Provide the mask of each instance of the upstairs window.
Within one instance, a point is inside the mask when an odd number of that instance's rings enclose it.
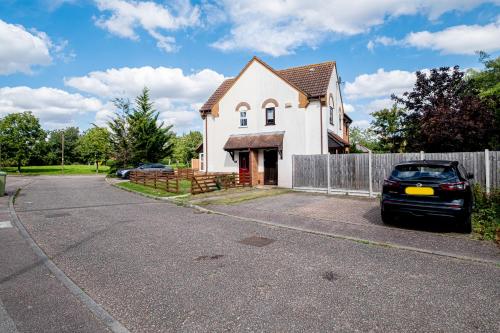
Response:
[[[275,108],[273,107],[269,108],[266,108],[266,125],[275,125]]]
[[[240,111],[240,127],[247,127],[247,111]]]
[[[333,106],[330,106],[329,109],[329,121],[331,125],[334,125],[334,110]]]

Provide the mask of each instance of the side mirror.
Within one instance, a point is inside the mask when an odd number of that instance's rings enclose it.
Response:
[[[472,173],[467,173],[467,179],[473,179],[474,178],[474,174]]]

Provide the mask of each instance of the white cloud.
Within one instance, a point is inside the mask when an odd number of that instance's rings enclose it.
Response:
[[[351,124],[351,128],[353,127],[357,127],[363,129],[365,129],[369,127],[370,126],[370,122],[369,121],[364,119],[365,120],[356,120]]]
[[[150,89],[151,97],[155,104],[155,108],[160,112],[160,119],[175,126],[175,130],[181,132],[198,126],[200,122],[198,112],[199,108],[225,78],[223,75],[209,69],[205,69],[185,75],[181,68],[155,67],[146,66],[137,68],[123,68],[92,72],[85,76],[65,79],[65,84],[84,92],[89,93],[103,99],[109,100],[115,97],[125,97],[133,100],[142,90],[146,86]],[[100,113],[98,117],[105,117],[106,113]]]
[[[228,35],[212,44],[216,48],[226,51],[241,49],[253,50],[277,56],[293,53],[298,48],[303,46],[316,47],[323,39],[359,34],[369,31],[372,27],[383,24],[386,20],[404,15],[425,15],[431,20],[436,19],[443,13],[453,10],[467,10],[485,2],[493,2],[500,3],[498,0],[452,0],[446,1],[424,0],[359,0],[354,5],[352,1],[342,0],[295,0],[281,1],[259,0],[221,0],[221,6],[227,14],[232,27]]]
[[[33,66],[44,66],[49,65],[52,61],[50,50],[52,44],[49,38],[45,33],[36,31],[30,32],[20,25],[9,24],[4,21],[0,20],[0,74],[11,74],[16,72],[31,73]]]
[[[344,103],[343,102],[344,110],[347,113],[352,113],[355,111],[355,107],[352,104]]]
[[[192,6],[188,0],[181,0],[170,2],[170,6],[162,5],[152,1],[110,0],[95,0],[98,8],[101,12],[110,12],[110,15],[103,15],[96,19],[96,25],[104,29],[117,36],[134,40],[139,40],[139,36],[137,32],[137,28],[141,28],[157,41],[157,46],[166,52],[171,52],[177,49],[174,37],[164,35],[161,31],[174,31],[183,28],[196,26],[200,24],[200,10],[198,6]]]
[[[369,113],[381,110],[386,108],[390,109],[394,104],[393,100],[389,98],[382,98],[378,99],[375,99],[366,104],[362,107],[365,112]]]
[[[404,43],[409,46],[413,46],[422,49],[430,49],[438,51],[444,54],[473,54],[478,51],[494,52],[500,50],[500,21],[483,26],[479,25],[462,25],[450,27],[444,30],[436,32],[423,31],[419,32],[413,32],[406,36]]]
[[[347,82],[345,88],[345,92],[348,98],[352,99],[367,98],[382,96],[387,96],[393,94],[399,94],[409,90],[412,88],[415,82],[415,73],[406,71],[398,70],[386,71],[382,68],[377,70],[377,72],[372,74],[364,74],[357,76],[353,82]]]
[[[63,127],[76,124],[76,118],[90,114],[101,112],[110,106],[104,105],[98,98],[88,98],[78,94],[69,93],[63,90],[45,87],[37,88],[32,88],[24,86],[6,87],[0,88],[0,116],[16,112],[31,111],[38,117],[45,128],[54,128]]]

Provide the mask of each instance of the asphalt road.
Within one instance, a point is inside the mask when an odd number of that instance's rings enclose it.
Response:
[[[16,210],[20,219],[37,243],[67,276],[132,332],[268,331],[272,332],[335,331],[410,332],[430,331],[451,332],[500,332],[500,267],[491,265],[365,244],[306,233],[275,228],[214,214],[203,214],[191,209],[148,199],[111,187],[98,177],[38,177],[22,191],[16,202]],[[21,265],[18,261],[30,257],[30,252],[21,252],[21,245],[1,244],[0,279],[10,277],[8,281],[0,282],[0,300],[20,332],[101,332],[107,329],[61,286],[41,291],[37,279],[48,280],[43,268],[27,260]],[[26,315],[27,304],[38,308],[43,314]],[[255,235],[269,240],[250,239]]]

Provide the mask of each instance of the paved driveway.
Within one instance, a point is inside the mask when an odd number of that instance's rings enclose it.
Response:
[[[109,186],[101,177],[40,177],[23,190],[15,203],[19,218],[36,241],[60,268],[91,297],[132,332],[268,331],[317,331],[367,331],[390,332],[437,331],[450,332],[499,332],[500,269],[496,266],[371,245],[301,232],[276,228],[215,214],[203,214],[191,209],[147,199]],[[104,330],[90,320],[81,320],[78,327],[69,329],[56,320],[49,326],[43,316],[34,316],[40,327],[52,327],[52,331],[97,332]],[[4,297],[8,293],[0,282],[0,296],[6,310],[17,324],[23,318],[16,311],[21,308],[15,299]],[[19,279],[31,269],[26,266],[13,280]]]
[[[208,207],[214,210],[233,215],[272,223],[283,226],[343,237],[375,242],[393,246],[461,258],[465,257],[482,261],[488,261],[500,264],[500,248],[493,243],[474,240],[469,234],[455,233],[456,227],[452,221],[432,219],[401,219],[391,225],[384,225],[381,220],[380,215],[379,199],[318,194],[301,192],[293,192],[287,194],[248,201],[235,205],[213,205]]]

